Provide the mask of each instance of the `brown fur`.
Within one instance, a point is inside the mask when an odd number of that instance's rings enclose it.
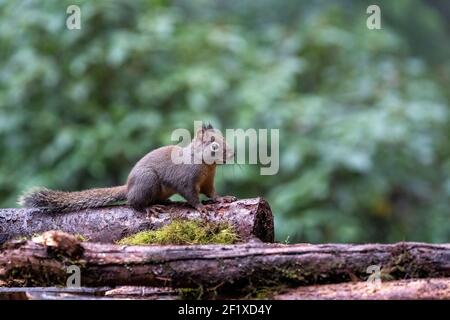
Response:
[[[74,211],[88,208],[101,207],[114,204],[115,203],[126,200],[126,186],[119,186],[117,187],[91,189],[74,192],[67,192],[47,189],[43,188],[29,191],[19,198],[19,204],[25,207],[30,207],[39,208],[45,212],[63,212]]]
[[[35,190],[24,194],[18,202],[25,207],[36,207],[48,212],[63,212],[91,208],[107,206],[126,200],[128,204],[138,211],[143,211],[151,205],[163,202],[176,193],[182,195],[190,205],[199,210],[203,210],[199,197],[200,192],[211,198],[216,198],[217,194],[214,187],[214,180],[216,165],[223,163],[233,155],[232,151],[228,149],[223,137],[213,130],[211,126],[203,126],[196,134],[190,145],[184,148],[172,145],[159,148],[150,152],[137,162],[129,174],[126,185],[117,187],[93,189],[75,192],[67,192],[44,189]],[[176,164],[171,159],[172,151],[186,153],[193,158],[211,149],[211,145],[215,140],[221,149],[216,149],[221,158],[219,162],[208,163]]]

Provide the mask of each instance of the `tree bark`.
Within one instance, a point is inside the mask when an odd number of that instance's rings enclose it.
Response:
[[[57,287],[0,287],[0,300],[86,300],[115,300],[119,299],[136,300],[175,300],[183,298],[179,290],[170,288],[150,287],[133,287],[119,287],[115,288],[107,287],[81,287],[77,288]]]
[[[0,287],[0,300],[51,300],[56,299],[60,300],[83,299],[95,300],[103,297],[110,291],[115,292],[113,288],[107,287],[92,287],[94,288],[86,287],[75,288],[53,287],[14,287],[10,288]]]
[[[51,230],[59,230],[73,234],[79,234],[94,242],[111,243],[124,237],[144,230],[157,229],[169,223],[176,218],[193,220],[202,218],[199,212],[182,202],[175,202],[171,205],[161,206],[163,212],[152,214],[139,213],[127,206],[115,206],[58,214],[44,214],[35,209],[0,209],[0,244],[7,240],[22,237],[27,237]],[[209,221],[228,222],[233,226],[243,242],[256,238],[264,242],[274,242],[273,216],[269,204],[261,198],[239,200],[229,203],[207,203],[206,207],[212,212],[208,215]]]
[[[272,298],[278,300],[373,300],[437,300],[450,299],[450,278],[433,278],[429,279],[413,279],[383,282],[377,287],[368,286],[367,282],[348,283],[324,285],[318,285],[295,288],[279,294],[274,295]]]
[[[450,277],[450,244],[438,244],[412,243],[354,245],[348,244],[327,244],[321,245],[301,244],[291,245],[252,243],[233,245],[165,246],[127,246],[82,242],[77,241],[75,237],[59,232],[47,232],[34,241],[14,241],[4,244],[0,252],[0,285],[17,286],[44,286],[65,285],[68,276],[66,272],[68,266],[75,264],[81,268],[81,286],[120,286],[124,285],[145,286],[169,286],[173,288],[196,288],[200,286],[206,289],[219,290],[285,285],[292,286],[364,280],[368,277],[367,268],[372,265],[378,265],[381,269],[381,277],[388,280],[410,278],[439,277]]]
[[[266,295],[253,297],[247,295],[242,298],[266,298],[278,300],[439,300],[450,299],[450,278],[430,278],[428,279],[416,279],[398,280],[381,283],[380,287],[371,287],[365,282],[360,282],[333,284],[317,285],[294,288],[281,288],[266,289]],[[0,300],[67,300],[78,299],[87,300],[110,299],[145,300],[174,300],[190,298],[195,300],[195,294],[188,296],[183,295],[177,288],[125,286],[116,288],[100,287],[63,288],[59,287],[28,287],[0,288]],[[210,296],[210,298],[219,299],[237,298],[220,295]]]

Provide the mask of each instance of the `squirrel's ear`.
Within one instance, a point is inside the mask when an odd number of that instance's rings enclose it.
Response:
[[[201,135],[206,131],[214,128],[212,126],[211,124],[205,125],[207,124],[202,123],[202,127],[198,129],[197,130],[195,134],[197,137]]]

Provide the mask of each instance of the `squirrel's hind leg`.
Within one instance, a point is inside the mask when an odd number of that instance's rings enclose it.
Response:
[[[156,203],[161,189],[156,174],[152,172],[141,173],[142,172],[138,175],[131,176],[128,180],[127,189],[127,203],[134,209],[140,212],[147,212],[147,208],[153,204]]]

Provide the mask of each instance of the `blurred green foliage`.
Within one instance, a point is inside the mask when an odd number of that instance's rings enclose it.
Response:
[[[32,185],[68,190],[123,184],[130,169],[139,158],[153,148],[170,143],[170,132],[181,127],[192,129],[194,119],[210,121],[220,128],[280,128],[280,172],[273,176],[260,176],[258,166],[224,166],[217,175],[219,193],[246,197],[265,196],[273,207],[277,240],[317,242],[388,242],[406,240],[441,242],[450,240],[449,210],[450,196],[449,88],[450,80],[449,4],[424,1],[378,1],[382,14],[382,30],[367,30],[366,25],[368,1],[296,1],[292,0],[166,1],[137,0],[129,1],[9,1],[1,0],[0,10],[0,206],[13,206],[19,193]],[[82,29],[69,31],[65,28],[66,9],[71,3],[81,6]]]

